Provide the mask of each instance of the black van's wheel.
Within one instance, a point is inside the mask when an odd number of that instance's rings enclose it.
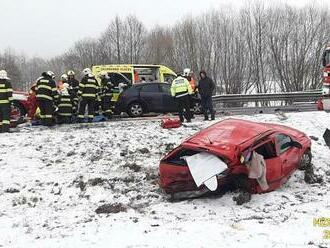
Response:
[[[135,103],[132,103],[128,106],[127,113],[130,117],[139,117],[143,115],[143,109],[142,105],[138,102],[133,102]]]
[[[301,159],[298,169],[301,170],[305,170],[310,167],[311,167],[312,161],[312,155],[310,150],[306,150],[302,156]]]
[[[200,102],[194,102],[193,105],[193,113],[196,114],[202,114],[202,107]]]

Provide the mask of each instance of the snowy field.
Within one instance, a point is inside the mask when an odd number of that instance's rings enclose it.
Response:
[[[157,185],[158,164],[160,159],[171,149],[193,133],[215,122],[204,122],[197,118],[190,126],[171,130],[160,129],[159,121],[132,121],[99,123],[56,127],[50,129],[42,127],[23,127],[17,132],[9,134],[0,134],[0,247],[196,247],[330,247],[330,240],[323,239],[323,233],[330,228],[313,226],[313,218],[330,217],[330,150],[325,145],[322,135],[326,127],[330,127],[330,115],[323,112],[287,113],[288,119],[282,120],[276,115],[236,116],[238,118],[284,124],[301,130],[317,139],[313,140],[312,149],[315,172],[325,180],[322,184],[307,185],[304,181],[304,174],[299,171],[295,172],[286,185],[274,192],[261,195],[253,195],[251,202],[238,207],[232,199],[235,193],[229,193],[224,196],[190,200],[173,203],[169,202]],[[108,210],[117,213],[97,214],[95,210],[102,211],[99,207],[108,203]]]

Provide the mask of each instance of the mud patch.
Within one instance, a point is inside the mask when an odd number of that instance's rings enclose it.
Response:
[[[107,183],[107,179],[99,178],[93,178],[88,180],[88,184],[92,186],[103,185],[106,181]]]
[[[7,190],[6,188],[4,192],[7,193],[18,193],[21,191],[19,189],[15,188],[7,188]]]
[[[135,163],[127,163],[122,167],[127,168],[135,172],[140,172],[141,170],[141,166]]]
[[[98,207],[95,211],[98,214],[106,214],[113,213],[126,212],[128,207],[120,203],[117,204],[105,204]]]

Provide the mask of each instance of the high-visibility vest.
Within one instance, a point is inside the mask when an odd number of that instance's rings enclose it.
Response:
[[[193,94],[193,91],[190,85],[188,80],[187,79],[180,76],[174,80],[173,81],[171,87],[171,95],[174,97],[181,97],[187,95]]]

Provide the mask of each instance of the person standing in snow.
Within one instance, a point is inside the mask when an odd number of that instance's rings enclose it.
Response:
[[[7,132],[9,132],[10,128],[10,116],[12,96],[12,92],[13,92],[11,84],[7,75],[7,73],[5,70],[1,70],[0,73],[0,133]]]
[[[73,70],[69,70],[67,73],[68,77],[67,83],[68,83],[70,87],[69,88],[69,92],[72,97],[74,102],[74,107],[73,105],[74,110],[73,110],[75,115],[76,114],[78,110],[78,96],[79,86],[79,82],[75,77],[75,72]]]
[[[57,123],[60,124],[70,124],[72,121],[73,108],[74,104],[73,105],[73,100],[69,93],[69,87],[70,87],[68,83],[63,83],[62,87],[59,93],[59,97],[57,107],[58,107],[57,116]]]
[[[84,76],[82,80],[79,85],[79,88],[78,95],[81,99],[79,107],[78,118],[78,122],[83,122],[86,107],[87,105],[88,111],[88,122],[92,122],[94,117],[95,111],[95,104],[97,99],[97,95],[99,88],[98,82],[97,81],[90,68],[85,68],[83,71]]]
[[[43,125],[48,126],[52,126],[53,124],[54,106],[58,98],[58,94],[56,84],[54,80],[55,78],[54,73],[51,71],[46,71],[48,72],[43,72],[41,76],[37,81],[36,88],[36,96],[40,110],[40,115],[42,122]]]
[[[174,97],[177,102],[179,106],[179,113],[180,121],[184,123],[184,115],[187,120],[187,122],[191,122],[192,115],[190,109],[190,95],[194,93],[193,92],[191,87],[187,79],[178,74],[178,77],[174,80],[173,81],[171,87],[171,93],[172,97]]]
[[[200,73],[200,79],[197,88],[199,93],[201,97],[201,103],[204,115],[204,120],[208,120],[209,119],[208,114],[209,111],[211,116],[211,120],[215,120],[215,114],[213,106],[212,98],[212,94],[215,88],[215,85],[212,79],[207,76],[206,72],[202,70]]]
[[[112,97],[112,93],[113,85],[111,82],[110,78],[107,73],[106,71],[101,71],[100,74],[101,84],[101,88],[100,92],[101,94],[102,110],[104,115],[109,119],[112,117],[111,101]]]

